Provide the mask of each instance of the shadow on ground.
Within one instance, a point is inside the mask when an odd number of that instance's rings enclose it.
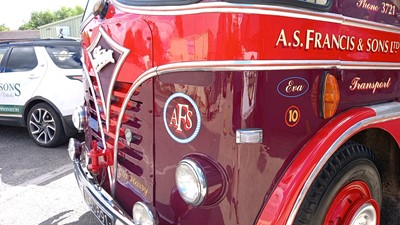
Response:
[[[78,221],[70,222],[66,222],[64,221],[68,218],[69,214],[73,213],[73,210],[69,210],[60,213],[50,218],[45,221],[42,222],[38,225],[62,225],[60,224],[67,225],[80,225],[84,224],[91,225],[100,224],[95,218],[93,214],[90,212],[88,212],[84,214],[79,217]],[[92,222],[95,221],[97,222]]]

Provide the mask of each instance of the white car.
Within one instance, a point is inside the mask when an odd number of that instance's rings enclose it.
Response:
[[[69,137],[74,135],[78,132],[72,123],[72,114],[76,106],[83,103],[82,64],[80,59],[81,55],[81,49],[80,42],[70,39],[43,39],[39,40],[35,40],[16,42],[0,42],[0,124],[27,127],[30,137],[39,145],[45,147],[52,147],[65,143]]]

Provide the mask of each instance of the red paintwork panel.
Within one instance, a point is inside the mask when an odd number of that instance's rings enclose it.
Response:
[[[400,42],[399,36],[393,32],[377,31],[371,32],[371,29],[342,25],[339,16],[336,23],[330,23],[308,19],[302,19],[280,16],[245,14],[209,13],[194,15],[161,17],[149,16],[147,20],[153,24],[154,46],[156,52],[164,54],[156,62],[157,66],[168,63],[186,61],[219,60],[274,60],[278,59],[293,60],[336,60],[398,62],[396,58],[400,54],[397,50]],[[163,31],[162,37],[159,31]]]
[[[105,24],[98,24],[98,20],[95,20],[86,27],[82,34],[83,39],[82,42],[83,48],[88,48],[96,39],[99,34],[99,25],[104,29],[111,39],[121,46],[129,50],[129,54],[123,63],[117,78],[118,81],[127,82],[131,82],[137,78],[141,74],[153,67],[152,51],[151,46],[151,31],[149,28],[147,23],[143,20],[143,16],[124,14],[115,15],[117,17]],[[94,76],[94,74],[90,59],[86,51],[84,55],[85,62],[87,62],[87,68],[90,74]]]

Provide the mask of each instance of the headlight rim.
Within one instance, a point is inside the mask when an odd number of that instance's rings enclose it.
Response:
[[[84,125],[86,114],[86,107],[82,106],[77,106],[73,112],[72,117],[72,121],[75,128],[79,131],[83,131],[84,129]]]
[[[135,221],[135,208],[140,207],[144,209],[146,213],[146,214],[149,218],[152,221],[153,225],[157,225],[158,223],[158,218],[156,210],[151,206],[141,201],[139,201],[135,203],[132,208],[132,219],[135,224],[139,222],[140,221]]]
[[[204,203],[206,198],[208,189],[207,180],[204,172],[200,164],[199,164],[194,160],[187,158],[185,158],[179,162],[176,170],[175,177],[178,190],[180,195],[187,204],[193,206],[199,206]],[[195,176],[198,189],[198,195],[195,199],[194,201],[188,201],[184,196],[185,193],[181,193],[181,189],[178,184],[178,170],[180,166],[187,166]]]

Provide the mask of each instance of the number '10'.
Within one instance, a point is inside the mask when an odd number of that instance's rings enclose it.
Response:
[[[288,119],[289,123],[296,123],[298,121],[299,117],[299,113],[296,109],[293,109],[289,110],[289,115],[288,113],[289,118]]]

